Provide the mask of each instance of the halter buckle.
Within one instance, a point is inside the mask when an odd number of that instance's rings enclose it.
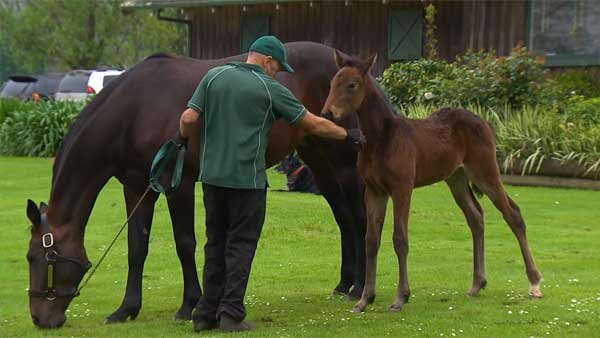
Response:
[[[54,241],[52,233],[46,233],[42,235],[42,244],[44,248],[49,248],[53,246],[54,245]]]

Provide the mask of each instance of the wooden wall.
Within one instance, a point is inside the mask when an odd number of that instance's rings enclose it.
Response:
[[[271,19],[271,33],[279,37],[283,42],[306,40],[316,41],[339,49],[350,54],[366,56],[376,52],[379,56],[375,72],[380,72],[391,62],[387,59],[388,17],[392,10],[400,8],[423,8],[424,1],[389,1],[384,5],[381,0],[373,1],[349,1],[349,6],[343,1],[313,1],[313,6],[307,1],[280,4],[278,11],[274,4],[258,5],[247,5],[245,13],[242,6],[225,6],[213,8],[207,7],[187,8],[186,13],[192,22],[192,57],[204,59],[217,58],[243,53],[240,49],[240,25],[242,16],[270,15]],[[526,21],[526,0],[452,1],[433,0],[438,12],[436,17],[439,55],[449,60],[469,49],[475,50],[492,48],[502,55],[507,54],[514,45],[525,39]]]

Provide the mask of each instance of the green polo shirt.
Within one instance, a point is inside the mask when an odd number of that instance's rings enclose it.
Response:
[[[282,118],[292,124],[300,120],[306,113],[306,109],[289,90],[265,73],[260,66],[239,62],[232,62],[207,71],[188,103],[188,107],[200,112],[202,124],[199,181],[216,186],[246,189],[264,189],[266,185],[266,173],[265,152],[272,124],[277,119]]]

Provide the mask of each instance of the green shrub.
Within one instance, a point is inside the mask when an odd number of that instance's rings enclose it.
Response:
[[[565,107],[564,112],[569,122],[580,124],[586,127],[592,127],[600,125],[600,97],[585,99],[581,96],[575,96],[569,100]]]
[[[432,104],[438,106],[446,105],[463,106],[477,104],[487,107],[501,107],[507,105],[514,107],[538,104],[546,99],[541,90],[544,79],[541,62],[520,46],[516,46],[508,57],[496,57],[494,52],[467,52],[464,56],[459,56],[453,64],[440,60],[421,60],[392,64],[384,73],[380,79],[380,83],[385,89],[393,103],[399,106],[417,103]]]
[[[544,106],[527,106],[517,109],[506,106],[502,108],[493,108],[471,105],[467,109],[487,120],[495,131],[497,154],[498,158],[504,160],[505,164],[515,159],[523,160],[524,164],[524,173],[537,172],[545,159],[554,159],[562,161],[573,161],[585,166],[589,172],[600,173],[600,123],[593,124],[583,124],[581,120],[557,113]],[[430,105],[418,104],[407,106],[403,109],[403,113],[413,118],[424,118],[437,109]]]
[[[4,98],[0,100],[0,124],[3,122],[5,118],[9,116],[12,112],[20,110],[28,110],[32,108],[35,104],[34,102],[30,101],[24,101],[19,99],[13,98]]]
[[[552,76],[551,78],[554,83],[559,94],[564,97],[575,95],[583,96],[585,98],[591,98],[600,96],[600,89],[596,84],[592,75],[584,71],[571,70]]]
[[[53,156],[57,150],[71,123],[83,107],[83,103],[50,101],[46,102],[40,102],[28,107],[20,107],[26,109],[13,111],[3,122],[0,126],[0,154],[4,155],[21,156]]]

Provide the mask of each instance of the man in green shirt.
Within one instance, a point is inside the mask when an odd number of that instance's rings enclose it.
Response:
[[[227,331],[242,331],[252,329],[252,325],[244,321],[246,314],[243,302],[252,262],[265,217],[266,193],[265,151],[272,124],[277,119],[282,118],[291,124],[297,125],[308,133],[323,137],[342,140],[347,139],[358,147],[364,143],[364,137],[359,129],[347,130],[328,120],[312,114],[299,102],[289,90],[273,78],[278,71],[294,72],[287,63],[283,44],[274,36],[265,36],[256,40],[252,45],[246,62],[233,62],[209,70],[199,84],[180,120],[180,133],[176,142],[185,143],[199,118],[202,123],[199,181],[203,182],[204,203],[206,211],[206,238],[203,283],[204,292],[193,314],[194,330],[199,331],[217,328]]]

